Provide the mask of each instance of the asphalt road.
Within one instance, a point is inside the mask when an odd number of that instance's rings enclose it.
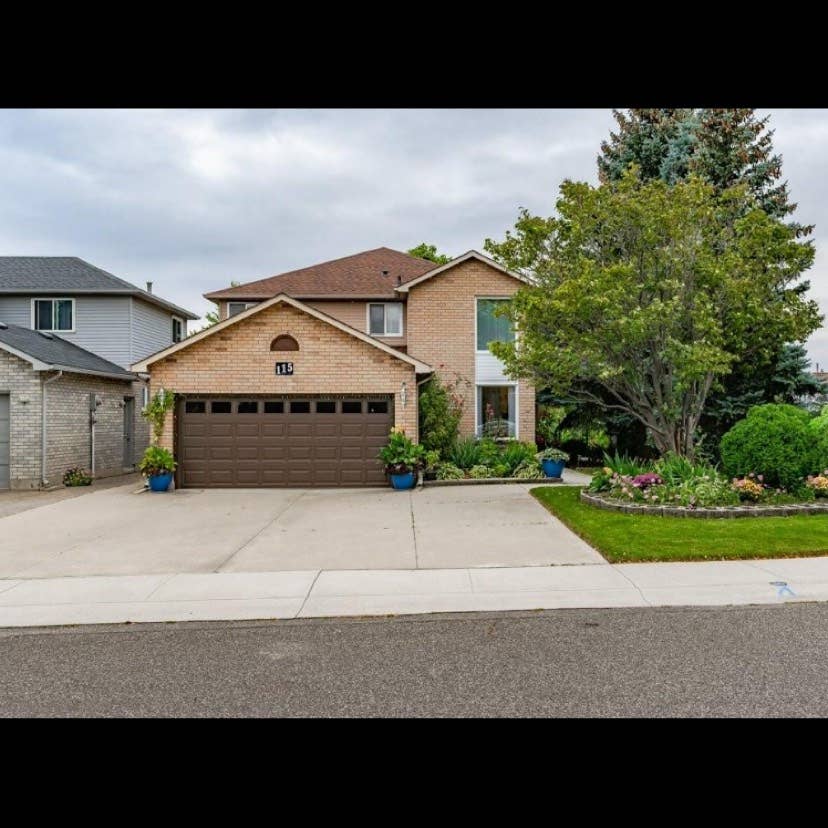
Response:
[[[300,716],[323,717],[358,716],[603,716],[827,716],[828,708],[828,604],[799,604],[774,607],[580,610],[369,619],[174,624],[0,631],[0,716]]]

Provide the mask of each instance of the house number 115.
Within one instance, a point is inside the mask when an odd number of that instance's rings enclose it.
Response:
[[[275,371],[276,375],[293,375],[294,371],[294,366],[293,362],[275,362]]]

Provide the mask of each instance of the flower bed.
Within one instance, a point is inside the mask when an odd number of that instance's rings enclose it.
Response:
[[[631,514],[648,514],[668,517],[709,518],[774,517],[810,514],[828,514],[828,501],[819,501],[774,505],[758,503],[742,503],[737,505],[702,507],[695,507],[676,505],[652,505],[640,503],[625,502],[602,495],[583,490],[580,494],[581,501],[601,509]]]

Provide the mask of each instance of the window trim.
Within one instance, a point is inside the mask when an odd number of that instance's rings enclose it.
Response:
[[[475,354],[492,354],[488,348],[482,350],[477,348],[478,336],[478,304],[480,300],[489,301],[510,301],[512,296],[482,296],[475,296],[474,313],[474,338],[473,342],[475,351]],[[514,330],[514,341],[517,342],[518,336],[517,330]]]
[[[397,338],[405,336],[405,312],[403,308],[404,302],[389,301],[391,302],[366,302],[366,331],[369,336],[389,338]],[[387,333],[387,314],[384,309],[384,332],[380,334],[371,332],[370,317],[370,310],[372,306],[381,306],[385,309],[388,305],[397,305],[401,307],[400,322],[400,333]]]
[[[477,436],[478,428],[480,424],[480,396],[479,389],[489,387],[514,387],[515,426],[513,437],[496,439],[520,439],[520,395],[519,382],[515,381],[489,381],[487,382],[475,382],[475,388],[474,392],[475,402],[475,435]]]
[[[171,315],[171,335],[173,344],[177,344],[177,342],[182,342],[186,337],[186,328],[184,319],[182,317],[175,315]],[[180,324],[181,332],[181,339],[176,341],[174,338],[174,324],[177,320]]]
[[[32,297],[30,309],[31,317],[31,330],[40,331],[59,334],[64,333],[76,333],[76,301],[73,297],[57,296],[40,296],[36,297]],[[68,301],[71,303],[72,325],[71,329],[57,329],[53,328],[45,329],[40,329],[36,327],[36,303],[40,301],[47,301],[51,302]],[[55,312],[53,303],[52,322],[54,325],[54,316]]]

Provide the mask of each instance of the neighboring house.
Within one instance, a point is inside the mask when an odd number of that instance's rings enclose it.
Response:
[[[60,484],[63,472],[71,466],[81,466],[99,477],[130,471],[148,443],[149,427],[139,412],[147,400],[147,382],[129,370],[132,362],[186,337],[187,320],[199,317],[75,257],[0,257],[0,488],[32,488]]]
[[[153,389],[165,388],[179,395],[175,418],[169,418],[163,442],[180,461],[176,481],[179,486],[299,486],[370,485],[385,481],[376,457],[392,425],[403,427],[412,438],[418,439],[418,386],[436,370],[446,379],[461,378],[466,384],[461,433],[471,435],[495,429],[498,435],[534,441],[535,392],[530,383],[508,379],[500,362],[487,350],[489,341],[514,337],[507,319],[493,314],[499,303],[509,300],[525,279],[473,250],[442,266],[384,247],[322,264],[206,294],[219,308],[219,323],[132,365],[134,371],[150,374]]]

